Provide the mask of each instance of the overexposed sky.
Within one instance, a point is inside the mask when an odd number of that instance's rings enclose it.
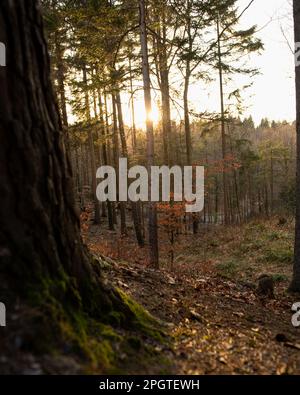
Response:
[[[244,91],[242,96],[245,109],[242,117],[251,115],[256,123],[259,123],[261,119],[266,117],[273,120],[284,120],[293,121],[295,118],[295,107],[294,56],[290,48],[294,48],[293,39],[293,18],[291,0],[255,0],[251,6],[243,15],[240,21],[241,27],[246,29],[253,25],[257,25],[257,35],[262,41],[264,45],[264,51],[260,54],[252,54],[249,56],[247,66],[259,69],[260,74],[252,79],[253,86]],[[203,111],[207,106],[210,111],[219,111],[220,107],[218,80],[206,91],[205,99],[199,95],[199,86],[195,86],[191,90],[191,99],[193,103],[200,103],[196,110]],[[231,86],[225,87],[225,93],[229,93],[235,89],[241,87],[249,81],[248,77],[237,77]],[[239,0],[240,11],[244,10],[251,0]]]
[[[248,111],[254,118],[257,121],[264,117],[277,120],[285,119],[291,121],[295,120],[295,93],[294,70],[294,56],[287,42],[294,48],[293,37],[293,25],[292,4],[291,0],[255,0],[253,5],[249,9],[242,18],[242,23],[246,25],[253,24],[257,24],[262,29],[258,34],[265,46],[265,51],[259,56],[252,56],[252,63],[260,69],[262,75],[256,76],[254,85],[251,89],[252,96],[249,98],[251,106]],[[245,7],[250,0],[240,0],[241,7]],[[283,28],[285,34],[281,33]]]
[[[245,12],[240,21],[241,28],[247,28],[257,24],[258,30],[257,36],[263,41],[265,49],[260,55],[253,54],[247,58],[247,68],[257,68],[261,74],[252,78],[253,86],[245,90],[242,95],[244,110],[240,117],[244,118],[251,114],[255,122],[259,123],[261,119],[266,117],[277,121],[284,120],[295,121],[295,93],[294,70],[294,56],[290,48],[294,48],[293,30],[292,0],[255,0],[250,8]],[[196,82],[191,84],[189,98],[191,110],[196,113],[209,112],[220,112],[220,101],[218,75],[215,73],[213,82],[208,85],[203,82]],[[139,89],[135,94],[136,123],[138,127],[145,128],[145,112],[142,85],[142,81],[136,81],[135,88]],[[171,96],[178,102],[177,109],[172,110],[172,118],[178,121],[183,118],[182,103],[182,76],[176,72],[171,77],[171,86],[175,87],[180,94],[178,97],[174,97],[171,90]],[[225,86],[225,101],[228,107],[229,102],[227,98],[229,93],[236,89],[241,87],[249,82],[249,78],[237,77],[235,81]],[[127,125],[131,125],[131,114],[128,94],[123,93],[122,98],[124,113],[124,118]],[[161,100],[159,91],[153,91],[153,118],[156,123],[160,118],[158,104]],[[249,4],[250,0],[238,0],[240,12]],[[70,110],[70,119],[74,122],[75,118]]]
[[[251,115],[256,123],[260,123],[261,119],[266,117],[277,121],[284,120],[291,121],[295,120],[295,93],[294,70],[294,56],[290,48],[294,48],[293,39],[293,25],[292,0],[255,0],[251,6],[243,15],[240,21],[240,27],[245,29],[257,24],[258,31],[257,36],[263,41],[265,49],[260,55],[255,53],[246,58],[248,68],[257,68],[260,73],[251,80],[247,77],[235,77],[233,81],[225,86],[225,101],[228,107],[229,102],[227,98],[230,92],[242,87],[250,81],[254,84],[242,93],[244,111],[241,115],[242,118]],[[215,73],[213,82],[208,85],[203,82],[195,82],[191,84],[189,98],[191,110],[197,113],[208,112],[220,112],[219,82],[217,73]],[[142,90],[135,95],[136,119],[138,127],[145,127],[145,114]],[[153,118],[156,123],[160,117],[157,104],[160,99],[160,92],[153,92]],[[132,123],[128,104],[128,97],[124,99],[125,120],[127,124]],[[172,114],[173,119],[183,119],[182,108],[177,110],[173,109]],[[249,4],[250,0],[239,0],[240,12]],[[171,86],[174,81],[174,74],[171,78]],[[179,78],[175,74],[175,81]]]
[[[257,124],[262,118],[266,117],[273,120],[284,120],[293,121],[295,117],[295,93],[294,70],[294,56],[290,48],[294,48],[293,39],[293,21],[291,0],[256,0],[242,17],[240,23],[242,28],[248,28],[253,25],[258,25],[258,35],[264,44],[265,49],[260,55],[252,54],[249,58],[248,66],[258,68],[261,74],[252,78],[253,86],[243,92],[243,102],[245,106],[244,116],[252,115]],[[209,88],[196,84],[191,89],[191,100],[196,111],[220,111],[220,102],[218,88],[218,79]],[[248,81],[239,76],[231,86],[227,86],[227,94],[235,89],[244,85]],[[250,0],[239,0],[240,10],[242,10],[249,4]]]

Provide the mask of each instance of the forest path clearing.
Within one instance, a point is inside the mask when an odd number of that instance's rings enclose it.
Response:
[[[199,235],[181,235],[176,242],[176,258],[174,270],[153,270],[146,267],[147,247],[140,249],[135,246],[134,234],[121,240],[116,232],[101,231],[92,225],[85,234],[89,247],[94,253],[107,255],[117,262],[108,271],[108,275],[113,284],[131,295],[153,315],[170,324],[168,330],[174,338],[174,351],[175,373],[183,374],[300,374],[300,328],[294,328],[291,323],[293,303],[300,301],[299,297],[286,294],[292,271],[293,241],[293,223],[289,222],[284,226],[279,226],[277,217],[269,220],[251,222],[247,224],[225,228],[220,226],[202,230]],[[249,284],[255,286],[256,280],[264,272],[273,277],[275,284],[275,300],[260,300]],[[162,267],[169,268],[167,243],[161,234],[160,242]]]
[[[291,322],[293,298],[282,293],[277,295],[275,300],[261,301],[247,286],[215,276],[199,276],[195,278],[184,275],[177,275],[164,271],[157,271],[135,265],[122,263],[109,270],[108,276],[116,286],[130,294],[152,314],[162,320],[168,323],[169,330],[174,339],[175,373],[181,374],[300,374],[300,352],[299,329],[293,328]]]

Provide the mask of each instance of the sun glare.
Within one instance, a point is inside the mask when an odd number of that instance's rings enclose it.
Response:
[[[135,119],[136,127],[141,129],[145,129],[146,123],[146,113],[145,109],[144,102],[141,98],[141,100],[135,100]],[[160,112],[158,107],[156,103],[154,101],[152,104],[152,110],[150,115],[150,119],[153,121],[154,125],[158,124],[160,120]],[[132,120],[130,112],[129,111],[126,115],[125,113],[126,118],[126,122],[129,126],[132,122]]]

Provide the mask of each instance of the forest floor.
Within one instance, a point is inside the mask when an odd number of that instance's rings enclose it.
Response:
[[[174,268],[170,269],[168,262],[168,242],[160,234],[162,269],[157,271],[147,267],[147,248],[141,249],[136,247],[131,229],[128,237],[120,239],[117,233],[87,225],[84,229],[84,236],[91,250],[95,253],[110,257],[116,262],[107,271],[107,275],[114,285],[131,295],[154,316],[167,323],[168,331],[173,340],[172,357],[175,365],[168,370],[178,374],[300,374],[300,329],[292,327],[292,304],[300,301],[300,297],[288,295],[286,291],[292,272],[293,246],[293,224],[288,222],[281,226],[276,218],[271,220],[261,221],[253,221],[247,225],[230,227],[214,226],[204,226],[197,235],[180,235],[176,243]],[[260,274],[267,274],[273,277],[276,285],[275,299],[263,299],[258,297],[253,287]]]
[[[147,264],[148,248],[137,248],[132,228],[128,227],[128,236],[120,238],[118,231],[110,232],[104,224],[100,226],[93,226],[91,211],[82,216],[82,235],[91,252],[105,264],[102,269],[107,280],[120,290],[131,296],[162,324],[168,337],[162,341],[132,330],[102,326],[101,337],[98,328],[91,337],[85,336],[85,350],[107,344],[107,335],[115,349],[117,364],[110,365],[113,373],[142,374],[271,374],[285,375],[300,374],[300,329],[292,326],[292,305],[300,300],[300,296],[289,295],[286,291],[291,279],[293,258],[294,226],[292,222],[281,223],[278,218],[267,220],[254,220],[244,225],[227,227],[212,225],[201,225],[198,235],[184,234],[177,236],[174,252],[175,260],[172,268],[169,261],[170,245],[164,232],[159,233],[161,270],[151,269]],[[111,372],[110,368],[101,368],[101,357],[94,365],[85,357],[73,352],[70,346],[70,327],[63,323],[66,336],[63,346],[50,355],[34,355],[29,348],[34,334],[32,319],[37,314],[34,310],[18,306],[10,318],[10,327],[0,344],[0,372],[30,374],[67,374]],[[262,273],[272,276],[275,283],[275,299],[260,298],[255,291],[257,280]]]

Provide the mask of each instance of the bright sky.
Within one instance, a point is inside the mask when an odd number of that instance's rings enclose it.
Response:
[[[250,99],[251,107],[247,112],[252,114],[256,122],[265,117],[276,120],[281,120],[285,119],[292,122],[295,118],[295,93],[294,70],[294,56],[289,47],[294,48],[293,37],[293,25],[292,0],[255,0],[254,3],[244,15],[241,22],[246,26],[250,24],[257,24],[259,28],[263,28],[258,34],[265,46],[265,51],[259,56],[252,56],[252,64],[260,69],[261,75],[255,77],[255,82],[251,90],[252,96]],[[241,8],[245,7],[249,2],[249,0],[240,0]],[[288,39],[289,45],[288,45],[284,35]],[[285,34],[281,33],[283,28]]]
[[[253,86],[242,93],[243,102],[246,107],[242,117],[251,115],[258,124],[262,118],[266,117],[273,120],[283,120],[294,121],[295,115],[294,58],[289,45],[293,48],[293,25],[291,0],[255,0],[251,7],[246,11],[241,20],[241,28],[248,28],[253,25],[258,25],[258,35],[264,43],[265,49],[261,55],[255,54],[250,57],[248,66],[258,68],[261,74],[252,79]],[[191,107],[195,112],[212,111],[220,112],[220,104],[218,79],[209,86],[199,83],[192,85],[190,89],[190,97]],[[143,127],[145,116],[141,91],[136,98],[136,120],[139,127]],[[224,93],[228,93],[244,85],[250,80],[239,77],[232,86],[227,86]],[[153,95],[154,108],[153,113],[154,122],[160,118],[155,101],[160,95]],[[248,5],[250,0],[239,0],[240,10],[242,10]],[[130,112],[125,107],[125,117],[126,123],[130,123]],[[172,116],[176,118],[178,114],[174,111]]]
[[[256,54],[252,54],[249,58],[248,66],[259,69],[260,75],[253,77],[253,86],[244,91],[243,96],[243,103],[246,107],[244,116],[252,115],[255,122],[259,123],[261,119],[265,117],[276,120],[284,120],[293,121],[295,118],[295,94],[294,71],[294,57],[289,46],[294,47],[293,40],[293,27],[292,8],[290,0],[255,0],[251,7],[246,11],[241,20],[241,28],[248,28],[253,25],[258,25],[258,35],[264,44],[265,49],[260,55]],[[220,102],[218,90],[218,79],[209,90],[203,86],[195,85],[191,90],[191,100],[196,110],[200,112],[207,109],[211,111],[219,111],[220,107]],[[244,85],[249,79],[236,78],[236,84],[231,86],[227,86],[227,93]],[[243,10],[249,4],[250,0],[239,0],[240,10]]]

